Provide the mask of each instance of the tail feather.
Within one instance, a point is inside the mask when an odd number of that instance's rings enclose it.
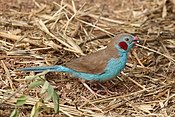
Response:
[[[60,65],[56,65],[54,66],[41,66],[35,67],[23,68],[17,69],[23,71],[29,71],[27,72],[31,71],[38,72],[46,71],[46,70],[50,72],[69,72],[74,71],[66,67]]]

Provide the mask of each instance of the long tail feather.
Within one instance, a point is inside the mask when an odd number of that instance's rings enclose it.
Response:
[[[46,71],[46,70],[50,72],[70,72],[74,71],[66,67],[60,65],[56,65],[54,66],[41,66],[35,67],[23,68],[17,69],[23,71],[29,71],[27,72],[31,71],[38,72]]]

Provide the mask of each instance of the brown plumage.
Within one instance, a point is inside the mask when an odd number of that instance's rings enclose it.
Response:
[[[66,64],[65,66],[72,69],[76,71],[88,73],[93,74],[102,73],[106,66],[108,62],[111,58],[118,58],[119,56],[117,48],[115,46],[116,42],[117,44],[120,37],[121,39],[121,36],[125,36],[130,34],[121,34],[123,35],[119,35],[115,36],[107,46],[108,47],[104,49],[96,52],[89,55],[78,58],[71,61]]]

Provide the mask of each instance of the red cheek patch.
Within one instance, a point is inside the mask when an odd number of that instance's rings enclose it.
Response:
[[[128,46],[125,42],[120,42],[119,44],[120,48],[124,49],[122,50],[127,50]]]

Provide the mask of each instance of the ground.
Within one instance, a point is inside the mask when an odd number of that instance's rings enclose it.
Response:
[[[106,1],[96,0],[33,0],[0,0],[0,56],[0,81],[0,100],[0,116],[9,116],[15,108],[16,101],[21,96],[27,96],[26,103],[18,108],[20,116],[30,116],[32,109],[40,99],[45,99],[46,95],[40,95],[42,87],[29,88],[30,81],[26,80],[26,76],[36,76],[36,73],[31,72],[29,73],[19,71],[18,68],[47,65],[63,64],[71,60],[97,51],[104,48],[110,40],[112,35],[120,33],[129,33],[138,36],[142,42],[133,48],[129,55],[128,61],[126,66],[122,73],[117,77],[111,80],[102,82],[85,81],[93,91],[100,95],[96,97],[86,88],[82,84],[79,79],[70,76],[66,74],[53,72],[44,75],[44,81],[48,81],[59,96],[59,113],[54,113],[54,108],[52,99],[43,103],[49,108],[39,112],[39,116],[66,116],[70,117],[75,116],[88,116],[86,117],[107,116],[111,117],[114,116],[154,116],[158,117],[165,116],[175,116],[175,89],[174,85],[175,81],[175,25],[174,17],[175,9],[175,0],[165,0],[161,1],[157,0],[123,0],[110,0]]]

